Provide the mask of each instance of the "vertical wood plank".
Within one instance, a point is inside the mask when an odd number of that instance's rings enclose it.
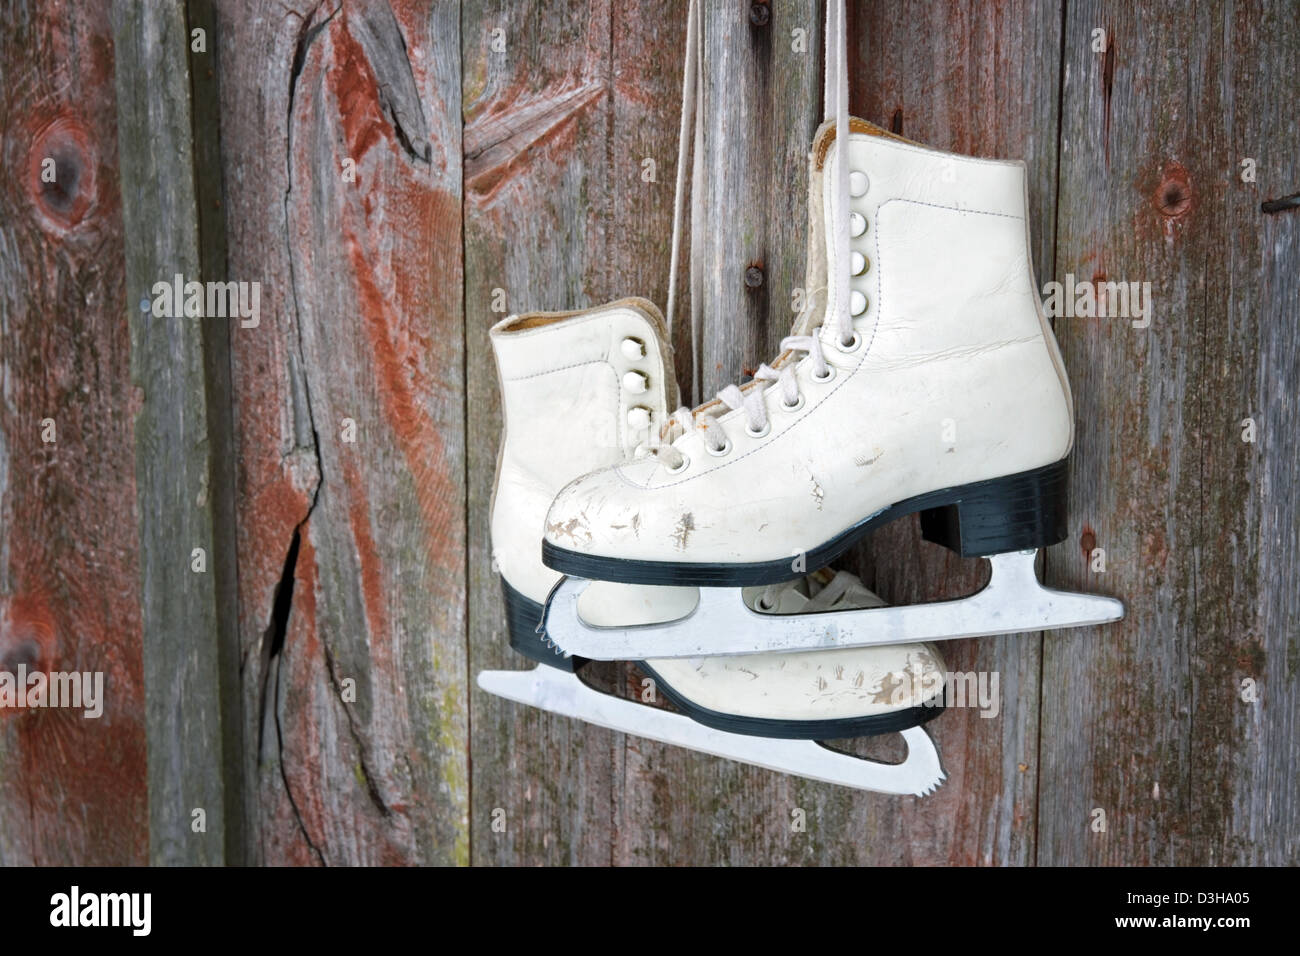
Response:
[[[238,628],[237,513],[238,503],[235,482],[235,448],[230,345],[233,321],[203,321],[202,327],[210,472],[207,489],[213,515],[213,550],[211,561],[216,596],[219,682],[226,864],[244,865],[249,841],[244,757],[247,746],[243,731],[244,722],[240,640]],[[198,227],[200,273],[206,281],[226,283],[228,254],[223,206],[217,47],[221,41],[213,0],[185,0],[186,20],[189,37],[195,197]]]
[[[793,322],[792,293],[803,281],[808,149],[820,116],[821,14],[815,1],[752,5],[712,0],[701,3],[703,82],[698,101],[702,133],[692,171],[700,174],[691,184],[692,225],[688,250],[689,292],[683,283],[679,324],[691,326],[675,335],[679,350],[695,350],[678,368],[691,376],[681,382],[683,393],[697,403],[772,357]],[[811,806],[805,783],[776,773],[644,741],[628,740],[623,779],[615,784],[620,817],[615,860],[622,863],[699,864],[795,861],[806,851],[805,834],[791,833],[791,809]],[[665,153],[676,147],[686,16],[680,17],[673,39],[664,43],[643,24],[655,16],[647,4],[617,34],[615,69],[628,93],[616,101],[616,130],[655,131]],[[672,206],[671,179],[654,198],[663,218],[660,251],[647,241],[653,221],[643,214],[630,221],[642,244],[627,259],[651,259],[660,277],[651,288],[663,289],[668,264]],[[805,31],[797,48],[791,31]]]
[[[687,11],[685,2],[675,6],[680,15],[664,16],[662,4],[638,2],[615,4],[611,34],[612,112],[609,132],[611,226],[607,259],[612,277],[610,295],[645,295],[666,311]],[[709,781],[732,765],[725,761],[623,734],[620,738],[609,795],[615,824],[609,835],[609,859],[614,865],[687,863],[702,832],[690,821],[699,819],[697,808],[709,797]],[[690,258],[695,241],[684,221],[675,327],[670,330],[682,404],[691,404],[698,339],[691,319]],[[631,664],[622,664],[613,692],[639,700],[643,675]],[[647,181],[646,160],[654,162],[654,181]]]
[[[922,144],[969,155],[1024,160],[1028,165],[1031,243],[1040,282],[1051,263],[1057,156],[1056,145],[1061,16],[1059,4],[1043,0],[992,5],[940,5],[917,2],[857,5],[849,11],[852,113]],[[1000,687],[1000,714],[985,720],[974,708],[950,709],[930,725],[950,778],[934,796],[910,804],[869,798],[848,819],[870,836],[872,861],[963,864],[1026,864],[1034,857],[1040,655],[1041,639],[1035,634],[945,642],[941,649],[949,671],[997,673]],[[868,585],[893,604],[913,604],[972,592],[988,578],[981,561],[963,561],[941,547],[921,541],[916,516],[878,530],[858,552],[859,569]]]
[[[1057,324],[1075,392],[1077,421],[1076,458],[1094,463],[1092,468],[1075,468],[1071,511],[1090,515],[1070,559],[1053,568],[1072,585],[1110,585],[1129,601],[1126,621],[1046,648],[1044,685],[1071,687],[1065,698],[1044,697],[1040,862],[1164,865],[1200,856],[1188,833],[1198,800],[1190,773],[1192,658],[1197,632],[1197,549],[1202,540],[1199,392],[1208,385],[1202,339],[1211,286],[1211,226],[1221,202],[1207,186],[1227,173],[1213,149],[1219,108],[1215,82],[1223,67],[1222,47],[1205,39],[1220,32],[1212,6],[1143,15],[1135,6],[1080,4],[1067,9],[1057,276],[1150,282],[1159,310],[1146,330],[1121,319],[1061,319]],[[1200,208],[1164,209],[1166,169],[1183,183],[1181,196],[1197,195]],[[1085,555],[1096,544],[1108,556],[1105,576],[1089,574]],[[1170,30],[1187,31],[1178,58],[1164,53]],[[1094,52],[1091,34],[1099,27],[1107,33],[1108,52]],[[1105,832],[1091,826],[1098,810],[1105,814]]]
[[[526,663],[508,648],[499,580],[492,567],[488,529],[491,491],[501,425],[497,375],[487,330],[508,312],[580,308],[623,294],[616,262],[608,261],[611,234],[619,225],[611,221],[610,82],[611,7],[608,3],[473,0],[462,7],[465,180],[465,302],[468,433],[479,437],[468,448],[470,546],[469,619],[471,672]],[[472,714],[474,862],[608,864],[614,820],[609,796],[619,735],[498,699],[475,689]],[[492,832],[492,812],[505,810],[506,832]],[[608,681],[619,669],[603,668]]]
[[[257,858],[267,862],[368,863],[448,863],[468,860],[468,793],[464,581],[465,569],[458,12],[454,4],[363,2],[285,8],[251,1],[222,9],[221,95],[232,276],[262,280],[263,324],[237,333],[232,347],[240,459],[238,480],[246,505],[239,527],[241,615],[250,775],[255,782]]]
[[[139,398],[129,379],[131,344],[125,311],[140,295],[124,283],[113,33],[106,4],[84,7],[10,1],[0,7],[0,162],[8,175],[0,177],[0,671],[98,671],[104,674],[104,712],[97,720],[67,708],[0,712],[0,865],[139,865],[148,861],[149,841],[139,539],[136,530],[135,438],[130,410]],[[54,442],[41,439],[46,419],[52,420]],[[46,159],[53,161],[54,181],[42,179]]]
[[[1205,492],[1207,519],[1206,540],[1215,544],[1215,557],[1203,547],[1201,562],[1215,590],[1208,600],[1198,599],[1208,625],[1198,636],[1197,652],[1210,662],[1209,673],[1197,686],[1194,749],[1200,760],[1196,773],[1218,789],[1217,804],[1229,810],[1210,846],[1207,861],[1217,865],[1290,866],[1300,865],[1300,633],[1300,591],[1287,583],[1300,580],[1300,526],[1294,482],[1300,473],[1300,445],[1293,438],[1300,426],[1300,338],[1295,317],[1300,314],[1300,215],[1294,210],[1264,213],[1261,204],[1300,192],[1300,123],[1293,106],[1300,75],[1300,41],[1290,4],[1272,2],[1225,6],[1224,47],[1229,57],[1224,155],[1230,184],[1224,190],[1224,246],[1232,251],[1223,311],[1206,311],[1215,322],[1205,339],[1222,401],[1206,405]],[[1254,445],[1241,442],[1244,418],[1256,420],[1261,437]],[[1242,161],[1257,159],[1256,184],[1242,181]],[[1243,681],[1262,687],[1253,705],[1243,699]]]
[[[613,5],[610,48],[611,96],[608,132],[609,202],[605,274],[609,298],[638,295],[657,303],[666,320],[686,23],[686,4],[675,4],[672,15],[665,15],[664,4],[637,0]],[[691,303],[689,272],[691,241],[689,222],[684,222],[675,327],[670,331],[681,400],[689,405],[693,388]],[[688,165],[687,202],[691,195]]]
[[[230,279],[261,282],[261,319],[256,328],[236,328],[231,335],[231,368],[237,453],[239,617],[245,751],[247,854],[250,863],[310,863],[321,859],[297,812],[285,776],[274,778],[281,768],[279,732],[276,717],[279,659],[269,654],[277,637],[284,643],[293,614],[275,615],[275,600],[282,592],[291,613],[298,584],[294,538],[311,504],[320,477],[306,402],[290,268],[285,196],[288,190],[288,113],[299,46],[308,40],[312,4],[304,2],[285,10],[252,3],[223,5],[218,11],[217,73],[219,77],[224,204],[229,252],[227,268]],[[303,622],[292,636],[299,640],[312,633],[312,622]]]
[[[1094,519],[1055,571],[1070,584],[1097,587],[1100,579],[1128,599],[1125,624],[1047,647],[1044,686],[1069,687],[1069,695],[1044,697],[1044,755],[1040,863],[1202,864],[1296,862],[1297,766],[1293,587],[1297,532],[1293,501],[1282,503],[1295,465],[1294,434],[1296,265],[1293,222],[1260,213],[1260,199],[1296,191],[1295,122],[1277,78],[1297,75],[1297,41],[1285,5],[1216,3],[1190,8],[1084,3],[1068,7],[1057,272],[1086,279],[1150,282],[1154,305],[1148,329],[1117,318],[1069,320],[1062,341],[1075,386],[1082,458],[1095,464],[1076,476],[1073,506]],[[1089,575],[1084,554],[1095,546],[1107,550],[1107,575]],[[1240,160],[1259,160],[1259,184],[1242,183]],[[1241,441],[1247,416],[1263,424],[1257,444]],[[1242,680],[1250,677],[1262,688],[1257,704],[1242,699]],[[1105,29],[1110,48],[1095,53],[1090,42],[1096,29]],[[1104,833],[1089,826],[1098,808],[1107,815]]]
[[[727,384],[744,380],[762,362],[776,356],[780,339],[789,333],[797,312],[792,307],[794,291],[804,285],[808,153],[821,116],[823,9],[816,0],[774,4],[735,3],[728,0],[703,0],[701,7],[703,38],[704,82],[699,104],[703,114],[700,173],[693,195],[693,285],[697,300],[690,311],[700,352],[695,397],[702,403]],[[795,30],[804,31],[797,50]]]
[[[230,319],[190,314],[188,282],[204,282],[194,148],[189,55],[191,44],[184,3],[172,2],[147,7],[122,2],[113,7],[127,287],[154,299],[153,309],[131,308],[132,380],[142,396],[135,420],[137,490],[143,583],[142,604],[149,754],[150,859],[157,864],[215,864],[228,862],[226,814],[239,815],[238,807],[228,808],[225,769],[239,749],[238,728],[223,728],[222,690],[233,694],[231,669],[221,674],[223,622],[231,639],[229,609],[220,602],[233,599],[233,570],[226,537],[218,537],[214,510],[231,489],[214,485],[213,435],[217,420],[224,423],[229,396],[213,373],[212,348],[223,353],[224,332],[210,326]],[[158,316],[156,283],[173,283],[169,316]],[[155,136],[171,144],[167,151],[154,148]],[[180,303],[177,281],[185,286],[186,304]],[[219,406],[216,422],[208,414],[211,403]]]

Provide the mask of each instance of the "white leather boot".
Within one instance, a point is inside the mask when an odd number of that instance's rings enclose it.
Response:
[[[582,312],[514,315],[491,329],[499,373],[505,426],[491,508],[493,556],[502,578],[512,647],[546,666],[531,672],[484,672],[478,683],[494,693],[632,733],[789,772],[858,787],[898,793],[928,792],[943,778],[933,746],[919,725],[939,713],[943,667],[936,650],[925,645],[719,659],[687,658],[641,661],[663,695],[703,727],[675,714],[601,694],[569,675],[585,661],[560,655],[538,631],[545,599],[561,576],[540,562],[545,513],[555,493],[574,476],[627,458],[657,435],[677,397],[671,357],[657,309],[646,300],[628,299]],[[584,618],[596,626],[637,625],[688,618],[698,601],[698,589],[595,583],[578,600]],[[841,571],[745,592],[745,602],[757,617],[876,606],[882,603],[851,575]],[[911,751],[904,765],[882,765],[827,750],[809,741],[903,731]],[[641,517],[630,514],[628,531],[635,538]]]
[[[907,144],[855,119],[849,145],[851,262],[838,261],[830,234],[832,191],[823,190],[827,271],[850,274],[848,322],[835,321],[840,304],[832,282],[824,315],[807,336],[790,336],[770,378],[750,383],[734,410],[719,400],[696,410],[697,427],[681,434],[656,456],[612,467],[566,486],[549,510],[546,538],[551,567],[589,577],[646,583],[753,584],[788,578],[792,555],[805,554],[810,568],[836,556],[870,520],[956,505],[958,521],[943,538],[964,554],[978,555],[1053,544],[1063,538],[1065,458],[1072,444],[1071,397],[1052,334],[1041,311],[1029,258],[1024,165],[956,156]],[[846,159],[828,123],[813,146],[818,180]],[[977,496],[966,490],[987,481]]]
[[[776,360],[743,388],[729,387],[691,415],[675,416],[655,454],[579,478],[563,489],[547,512],[544,563],[572,578],[660,585],[707,585],[693,621],[684,626],[616,632],[588,629],[569,606],[582,585],[571,579],[548,607],[548,632],[568,652],[609,660],[641,655],[747,654],[759,651],[931,640],[1097,623],[1123,616],[1118,601],[1042,589],[1033,572],[1033,550],[1064,540],[1068,452],[1072,444],[1072,403],[1060,355],[1036,293],[1029,249],[1025,166],[1021,163],[975,159],[925,148],[846,115],[819,130],[811,154],[810,291],[823,293]],[[875,526],[919,510],[924,536],[967,556],[996,556],[990,589],[963,602],[877,610],[791,622],[753,621],[734,600],[726,605],[713,589],[783,581],[796,568],[825,566]]]

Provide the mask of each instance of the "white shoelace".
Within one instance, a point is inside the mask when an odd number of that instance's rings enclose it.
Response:
[[[827,304],[828,319],[842,346],[848,348],[855,342],[849,306],[849,176],[845,148],[849,135],[847,47],[844,0],[827,0],[825,37],[824,118],[835,120],[836,140],[840,145],[834,172],[834,200],[831,212],[835,270],[831,297]],[[811,334],[786,336],[780,343],[781,355],[772,366],[762,363],[749,386],[728,385],[715,396],[727,410],[744,410],[750,435],[766,435],[769,425],[764,395],[769,387],[779,387],[784,408],[795,409],[802,403],[792,355],[803,352],[811,358],[814,378],[824,381],[831,373],[825,359],[821,339],[815,328]],[[688,149],[688,129],[693,114],[695,123],[690,145],[698,174],[702,116],[696,107],[697,92],[703,81],[698,0],[690,0],[689,6],[670,266],[667,319],[670,338],[674,326],[684,203],[685,172]],[[714,413],[698,414],[707,404],[694,410],[680,406],[670,417],[664,443],[654,450],[670,469],[679,469],[685,459],[671,444],[672,439],[694,427],[702,428],[709,450],[721,455],[729,449],[728,440]]]

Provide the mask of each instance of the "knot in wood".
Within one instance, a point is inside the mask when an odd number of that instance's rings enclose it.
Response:
[[[1085,525],[1080,536],[1080,547],[1085,560],[1091,559],[1092,553],[1096,547],[1096,540],[1095,533],[1090,526]]]
[[[76,119],[61,115],[42,128],[34,139],[27,163],[27,190],[46,227],[60,232],[72,229],[83,220],[96,198],[96,155],[89,133]]]
[[[29,673],[48,670],[55,655],[55,626],[48,607],[43,600],[28,594],[18,594],[7,600],[0,597],[0,671],[14,674],[22,667]]]
[[[1188,171],[1178,162],[1172,161],[1166,164],[1160,181],[1154,193],[1152,201],[1161,216],[1169,220],[1179,219],[1187,215],[1193,207],[1193,194]]]
[[[21,667],[30,672],[40,669],[41,657],[41,648],[35,639],[28,637],[24,637],[8,641],[0,654],[0,671],[14,673]]]

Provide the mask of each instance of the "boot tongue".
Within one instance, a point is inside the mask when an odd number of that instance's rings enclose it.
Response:
[[[834,119],[822,123],[815,136],[809,153],[807,250],[804,286],[804,308],[796,318],[791,330],[791,335],[808,335],[821,324],[827,298],[828,272],[828,251],[825,232],[825,212],[823,201],[824,162],[827,145],[834,137]]]

